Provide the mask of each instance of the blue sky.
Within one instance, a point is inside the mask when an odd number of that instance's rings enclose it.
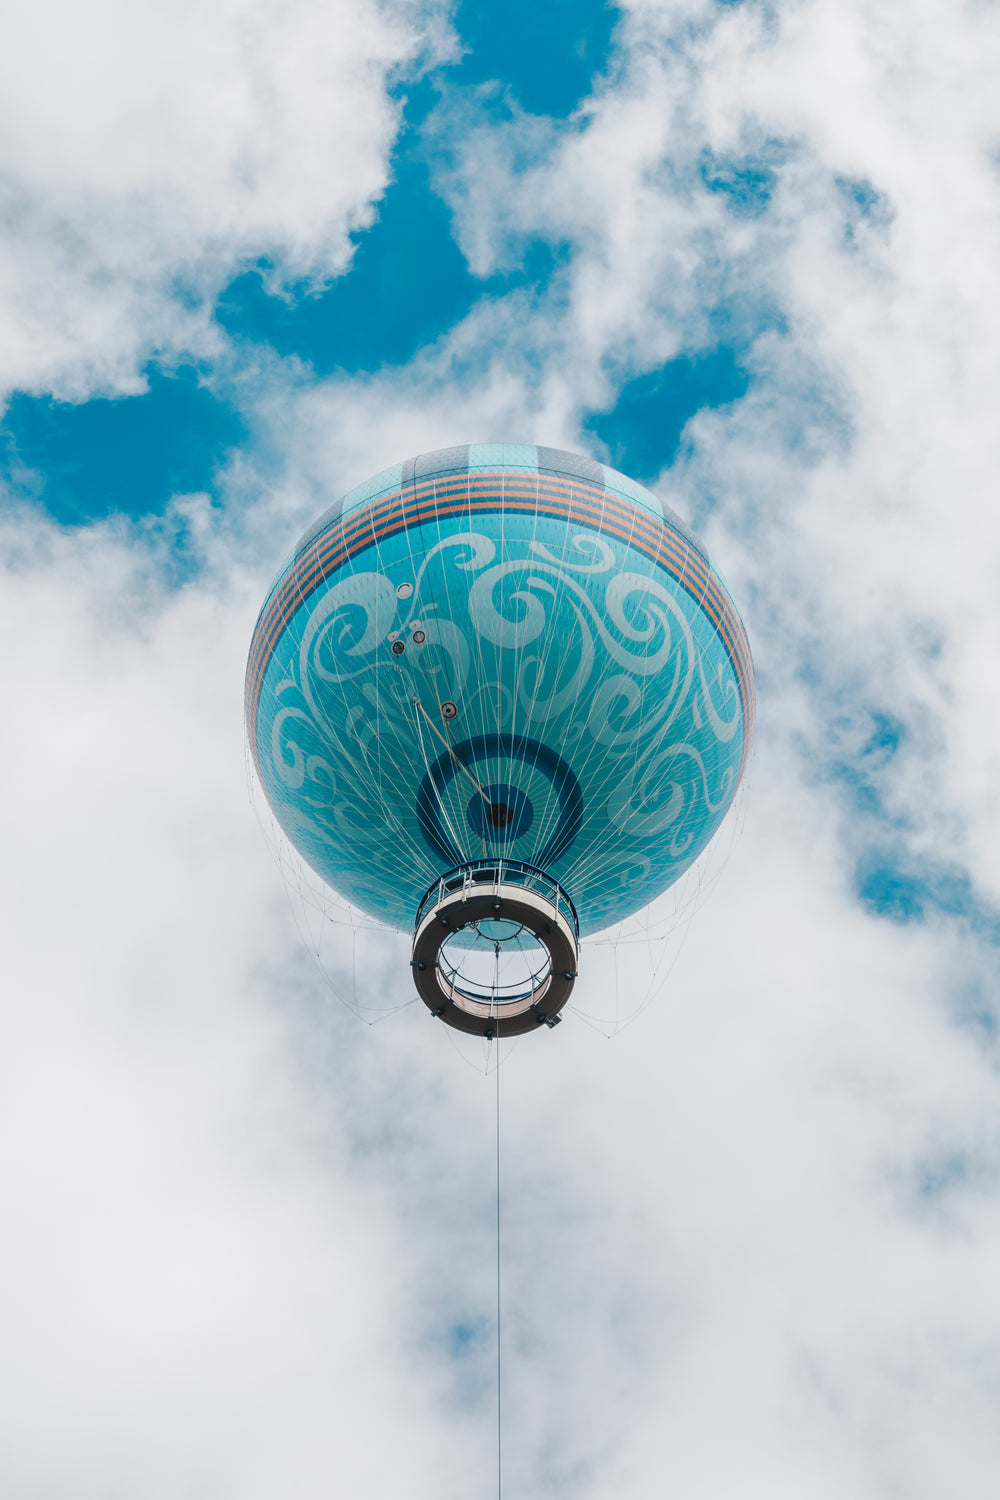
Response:
[[[766,1494],[774,1500],[992,1500],[996,1490],[999,864],[997,606],[998,48],[989,8],[927,0],[904,11],[852,0],[623,0],[623,4],[157,0],[135,7],[40,0],[10,15],[0,66],[0,611],[3,622],[0,1172],[9,1225],[0,1248],[4,1494],[321,1500],[465,1500],[492,1485],[492,1081],[410,1005],[407,945],[307,890],[247,783],[240,710],[245,653],[261,598],[296,537],[339,493],[408,453],[496,436],[589,452],[649,483],[702,534],[745,616],[758,668],[761,718],[749,782],[705,865],[626,942],[589,948],[583,1014],[503,1063],[509,1487],[528,1499]],[[610,1043],[597,1022],[628,1017]]]
[[[186,365],[153,357],[142,371],[145,394],[67,402],[43,395],[13,392],[0,431],[6,479],[15,491],[35,498],[62,524],[82,524],[115,511],[134,516],[161,513],[176,493],[214,490],[233,447],[251,440],[236,390],[241,362],[251,363],[263,345],[283,358],[301,359],[319,379],[335,372],[358,374],[404,365],[459,324],[479,302],[522,287],[543,295],[565,260],[563,246],[541,237],[523,244],[517,265],[500,275],[475,276],[456,242],[449,205],[435,187],[434,170],[440,132],[433,127],[443,103],[471,97],[501,127],[513,108],[547,118],[566,131],[595,81],[614,75],[616,6],[558,2],[547,7],[462,4],[452,18],[462,55],[418,77],[404,78],[394,90],[402,106],[400,129],[389,160],[390,179],[371,226],[352,235],[352,260],[346,272],[319,289],[304,281],[275,287],[275,267],[265,259],[245,269],[218,292],[211,313],[231,341],[218,370],[210,360]],[[700,409],[730,403],[745,393],[749,379],[736,349],[724,341],[718,347],[687,352],[633,378],[613,376],[611,409],[584,413],[583,431],[603,445],[615,466],[652,480],[672,461],[687,421]],[[712,190],[731,196],[741,212],[754,212],[765,203],[772,174],[762,159],[735,164],[706,159],[701,171]]]

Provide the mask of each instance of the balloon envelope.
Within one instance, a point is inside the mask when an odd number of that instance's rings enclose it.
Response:
[[[248,667],[245,704],[251,751],[268,800],[284,831],[319,877],[357,906],[394,927],[410,928],[427,887],[452,867],[506,856],[547,871],[573,898],[583,935],[605,928],[644,907],[684,872],[713,836],[735,793],[750,744],[755,686],[747,638],[734,605],[697,539],[653,493],[604,465],[558,450],[525,445],[486,444],[439,450],[395,466],[347,494],[306,535],[277,577],[256,624]]]

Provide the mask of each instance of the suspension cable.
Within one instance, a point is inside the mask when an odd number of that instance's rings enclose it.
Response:
[[[435,736],[448,752],[458,768],[480,795],[487,807],[491,805],[485,790],[458,755],[453,745],[440,732],[418,697],[414,697],[413,702],[427,721],[429,727]]]

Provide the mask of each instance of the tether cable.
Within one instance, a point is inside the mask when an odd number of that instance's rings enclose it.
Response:
[[[501,1201],[500,1186],[501,1182],[500,1131],[500,1060],[498,1039],[496,1043],[496,1061],[495,1065],[496,1087],[496,1241],[497,1250],[496,1283],[497,1365],[497,1492],[498,1500],[502,1500],[502,1454],[501,1397],[501,1227]]]

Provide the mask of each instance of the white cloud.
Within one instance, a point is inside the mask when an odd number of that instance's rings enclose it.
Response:
[[[5,528],[4,639],[18,642],[5,667],[3,941],[2,1169],[6,1227],[0,1252],[4,1333],[2,1487],[7,1494],[277,1495],[327,1495],[331,1472],[355,1495],[410,1494],[408,1473],[434,1471],[436,1430],[423,1411],[434,1392],[398,1349],[401,1277],[380,1209],[320,1097],[304,1089],[288,1035],[285,1005],[304,985],[303,965],[283,922],[283,903],[246,799],[240,714],[242,658],[255,604],[244,577],[208,578],[175,592],[163,584],[167,547],[104,529],[82,536],[51,535],[26,519]]]
[[[260,1495],[464,1496],[490,1485],[492,1091],[415,1006],[368,1031],[336,1008],[305,966],[245,797],[240,722],[241,666],[256,604],[298,521],[372,470],[418,449],[498,435],[579,444],[581,411],[627,374],[775,313],[745,353],[755,381],[744,403],[696,418],[667,486],[703,527],[746,610],[762,672],[761,735],[743,834],[654,1004],[612,1043],[574,1022],[517,1046],[503,1071],[508,1479],[525,1496],[725,1497],[990,1498],[997,1484],[997,1195],[995,951],[958,916],[899,926],[867,915],[853,893],[855,858],[874,840],[896,838],[916,869],[950,863],[988,898],[997,896],[995,585],[997,127],[989,11],[929,1],[901,10],[816,0],[792,7],[634,6],[621,72],[565,136],[529,124],[530,168],[481,115],[460,121],[470,148],[449,179],[465,241],[479,268],[505,263],[518,236],[546,233],[574,248],[550,295],[493,300],[409,369],[312,386],[299,371],[263,366],[260,410],[289,457],[277,493],[258,495],[251,456],[231,470],[227,515],[185,502],[195,570],[181,587],[169,528],[56,534],[28,511],[6,529],[4,796],[4,1238],[0,1317],[8,1329],[0,1474],[11,1493]],[[358,173],[337,174],[322,205],[310,198],[316,163],[283,194],[257,112],[245,129],[261,190],[237,182],[240,126],[207,153],[175,233],[150,208],[155,272],[271,234],[308,270],[335,263],[345,227],[378,187],[393,118],[376,90]],[[148,333],[140,261],[104,256],[130,203],[180,202],[187,189],[154,163],[148,178],[103,122],[86,127],[112,154],[83,173],[97,215],[80,264],[111,268],[89,332],[40,349],[38,370],[130,371]],[[742,215],[705,187],[701,166],[749,156],[774,174],[768,206]],[[380,943],[362,935],[355,953],[360,982],[389,997],[408,985]],[[55,223],[76,190],[42,143],[31,171]],[[876,711],[896,715],[909,735],[893,758],[860,754]],[[867,775],[884,812],[868,812],[834,771]]]
[[[447,38],[434,10],[356,0],[235,3],[231,0],[158,0],[138,6],[111,0],[85,6],[42,0],[9,15],[0,69],[0,392],[16,388],[68,398],[141,389],[140,368],[154,352],[218,355],[223,340],[211,323],[212,299],[230,278],[262,256],[274,261],[276,282],[325,279],[343,270],[351,255],[350,231],[368,223],[388,178],[387,158],[398,126],[399,107],[386,91],[401,67],[447,52]]]

